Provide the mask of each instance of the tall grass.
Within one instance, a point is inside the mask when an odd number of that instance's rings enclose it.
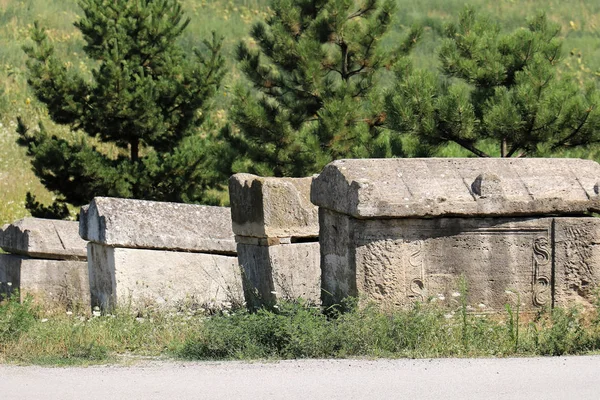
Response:
[[[0,362],[64,365],[118,362],[121,356],[154,356],[200,360],[234,360],[373,357],[488,357],[582,354],[600,351],[600,317],[597,307],[587,311],[577,308],[542,310],[537,314],[520,316],[516,307],[503,314],[476,313],[459,300],[453,308],[432,302],[418,303],[406,310],[384,311],[373,305],[358,307],[353,300],[344,305],[345,312],[322,310],[302,302],[284,302],[269,310],[263,309],[251,313],[244,309],[224,310],[212,315],[202,311],[147,310],[143,315],[135,314],[126,309],[120,309],[109,315],[48,311],[27,300],[20,304],[16,299],[0,303]]]
[[[600,350],[600,328],[597,323],[589,323],[582,311],[575,308],[566,310],[560,309],[544,312],[528,322],[516,326],[522,331],[518,341],[515,336],[515,320],[508,316],[470,314],[459,312],[452,314],[449,310],[429,305],[418,304],[408,311],[384,312],[373,306],[360,309],[354,308],[350,312],[327,318],[317,309],[296,304],[283,304],[278,312],[262,310],[253,314],[242,311],[232,315],[213,317],[202,324],[199,335],[188,339],[177,354],[183,358],[212,360],[225,359],[264,359],[363,357],[473,357],[529,355],[556,355],[585,353]]]

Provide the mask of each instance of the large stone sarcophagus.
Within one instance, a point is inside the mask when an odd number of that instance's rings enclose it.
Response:
[[[79,235],[90,242],[87,247],[91,304],[107,311],[117,306],[131,307],[136,310],[149,306],[163,305],[169,307],[178,307],[197,304],[219,306],[226,303],[243,303],[242,285],[238,264],[229,208],[139,200],[96,197],[90,204],[82,209],[79,228]]]
[[[8,254],[0,254],[0,299],[17,291],[22,299],[31,294],[37,302],[46,304],[51,303],[71,309],[76,307],[89,308],[90,302],[86,248],[87,242],[78,236],[78,222],[33,218],[25,218],[4,226],[0,230],[0,247]]]
[[[312,184],[311,201],[319,207],[322,284],[322,300],[325,305],[338,304],[345,296],[354,296],[386,306],[399,307],[430,298],[450,299],[459,289],[461,278],[466,281],[469,302],[493,310],[500,310],[518,294],[523,310],[532,311],[544,306],[592,302],[594,289],[600,280],[600,220],[589,215],[600,208],[600,165],[593,161],[573,159],[435,159],[390,159],[340,160],[329,164]]]

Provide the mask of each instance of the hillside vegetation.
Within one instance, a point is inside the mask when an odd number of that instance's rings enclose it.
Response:
[[[90,70],[91,64],[83,56],[81,35],[73,25],[80,13],[76,0],[45,1],[41,0],[0,0],[0,194],[0,225],[28,215],[24,205],[25,193],[30,190],[43,202],[51,202],[52,198],[33,174],[24,149],[16,146],[16,120],[19,115],[33,128],[39,120],[49,127],[51,123],[42,105],[36,101],[26,82],[25,64],[26,58],[21,46],[29,42],[30,30],[36,20],[48,30],[48,34],[59,56],[69,67],[85,72]],[[444,22],[457,17],[465,3],[472,4],[482,12],[496,18],[507,31],[524,25],[526,18],[540,11],[545,11],[550,20],[559,23],[562,28],[561,34],[564,39],[562,69],[574,73],[580,83],[591,81],[600,82],[600,3],[578,0],[501,0],[494,2],[478,0],[398,0],[398,9],[392,33],[383,40],[391,44],[401,37],[406,28],[416,23],[425,25],[425,32],[414,53],[414,61],[417,66],[435,69],[439,66],[435,53],[441,42],[440,30]],[[217,97],[214,110],[205,126],[208,134],[226,121],[232,86],[242,78],[233,56],[236,44],[241,40],[249,40],[249,30],[253,22],[269,15],[268,0],[181,0],[191,22],[182,39],[184,47],[190,50],[196,47],[214,31],[224,37],[224,50],[228,65],[228,73]],[[556,154],[558,156],[600,158],[596,148]],[[441,152],[441,156],[466,155],[451,146]],[[51,131],[67,136],[74,134],[63,128],[53,126]]]

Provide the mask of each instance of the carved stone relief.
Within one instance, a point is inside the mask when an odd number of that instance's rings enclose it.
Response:
[[[502,309],[506,304],[517,300],[509,295],[517,292],[525,310],[552,304],[552,249],[550,245],[551,219],[492,222],[485,220],[448,219],[443,225],[434,220],[396,220],[360,222],[361,228],[355,231],[357,284],[358,291],[375,301],[395,305],[404,305],[438,296],[447,300],[459,290],[458,281],[463,275],[467,280],[470,303],[485,304],[487,309]]]

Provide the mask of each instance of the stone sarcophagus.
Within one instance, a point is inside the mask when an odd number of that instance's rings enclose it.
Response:
[[[69,309],[76,307],[89,308],[90,300],[87,264],[86,242],[78,236],[78,222],[33,218],[25,218],[11,224],[7,224],[0,229],[0,247],[9,254],[0,254],[0,298],[18,290],[21,298],[31,294],[36,301],[65,307]]]
[[[279,299],[292,299],[302,298],[314,303],[320,303],[320,277],[318,231],[318,209],[309,201],[312,178],[264,178],[249,174],[237,174],[230,177],[229,188],[233,227],[236,239],[239,263],[243,273],[244,290],[247,303],[251,306],[272,305]]]
[[[338,304],[345,296],[353,296],[388,307],[399,307],[433,298],[449,301],[458,294],[461,278],[466,281],[469,303],[487,310],[499,310],[519,299],[523,310],[532,311],[540,307],[593,301],[593,290],[600,281],[600,220],[586,215],[600,208],[599,187],[600,165],[592,161],[569,159],[373,159],[368,160],[342,160],[330,163],[312,183],[311,200],[319,209],[323,303],[327,305]]]
[[[229,208],[137,200],[97,197],[90,204],[82,209],[79,228],[80,236],[90,241],[87,250],[92,305],[108,311],[118,305],[138,309],[148,306],[167,306],[196,305],[216,307],[226,303],[241,303],[243,295]]]

